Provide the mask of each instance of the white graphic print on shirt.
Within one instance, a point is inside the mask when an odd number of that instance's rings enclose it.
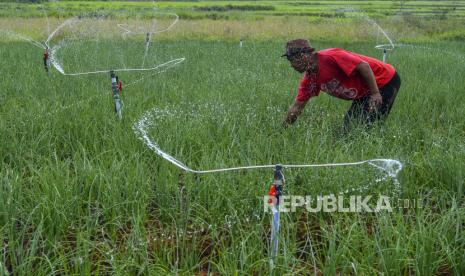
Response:
[[[333,79],[326,83],[322,83],[321,86],[321,90],[322,90],[331,95],[339,98],[348,99],[354,99],[356,96],[358,91],[354,88],[347,88],[340,84],[340,81],[334,78]]]

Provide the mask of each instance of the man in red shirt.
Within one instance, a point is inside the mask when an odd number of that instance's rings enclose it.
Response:
[[[370,126],[375,121],[386,117],[389,113],[393,104],[401,83],[400,78],[393,66],[373,58],[336,48],[325,49],[317,52],[312,48],[307,40],[298,39],[287,42],[285,56],[290,62],[292,67],[297,71],[304,74],[299,86],[297,95],[294,103],[290,108],[283,123],[284,128],[295,122],[310,98],[317,96],[323,91],[333,96],[346,100],[351,100],[352,104],[345,116],[344,121],[345,129],[349,127],[351,121],[359,121]]]

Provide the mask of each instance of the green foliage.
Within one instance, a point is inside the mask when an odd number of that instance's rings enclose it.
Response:
[[[262,5],[233,5],[227,4],[229,5],[221,6],[208,6],[194,7],[194,10],[205,11],[215,11],[219,12],[234,11],[234,10],[239,11],[270,11],[275,10],[275,7],[270,5],[266,6]]]
[[[83,28],[83,36],[65,40],[55,56],[67,72],[80,72],[156,65],[183,56],[187,61],[160,74],[118,72],[123,83],[124,119],[118,122],[114,116],[109,75],[63,76],[53,69],[48,76],[42,68],[42,49],[2,33],[0,71],[0,242],[0,274],[142,274],[155,275],[178,274],[268,274],[270,218],[263,210],[263,195],[267,194],[272,176],[271,170],[196,175],[184,172],[151,151],[134,131],[134,125],[148,115],[147,135],[165,151],[195,170],[266,164],[310,164],[354,161],[375,158],[395,158],[405,165],[399,176],[402,191],[396,196],[392,180],[379,180],[385,175],[370,166],[286,170],[285,194],[316,196],[370,185],[368,191],[351,194],[389,195],[394,199],[412,199],[417,205],[379,213],[308,213],[303,210],[282,215],[279,254],[273,274],[293,274],[422,275],[447,274],[460,275],[464,273],[465,173],[465,106],[463,25],[460,19],[420,20],[397,17],[388,27],[410,44],[398,45],[388,56],[388,62],[394,65],[402,78],[402,86],[388,120],[370,131],[358,128],[347,134],[341,134],[342,118],[350,103],[322,95],[312,100],[296,124],[284,131],[279,125],[294,97],[300,76],[280,56],[292,29],[309,29],[302,36],[310,36],[315,48],[340,47],[381,59],[381,53],[374,48],[376,38],[345,10],[329,11],[338,18],[311,17],[306,21],[292,21],[295,7],[327,7],[325,3],[293,2],[285,7],[270,1],[275,10],[251,12],[250,17],[242,17],[247,11],[190,11],[207,3],[163,3],[167,9],[179,8],[181,18],[193,18],[185,25],[194,25],[180,33],[156,35],[145,58],[144,35],[127,36],[94,37]],[[151,18],[151,3],[96,3],[82,1],[39,6],[1,3],[3,15],[71,16],[82,12],[125,17]],[[31,18],[31,24],[7,25],[15,20],[4,20],[3,29],[21,30],[41,42],[47,34],[44,22],[53,21]],[[198,24],[207,16],[226,26],[220,33]],[[274,22],[276,26],[249,33],[251,26],[270,25]],[[286,14],[266,21],[266,12]],[[66,32],[50,42],[54,45],[67,36]],[[238,39],[248,33],[242,48],[238,47]],[[391,5],[390,0],[371,5]],[[116,21],[109,21],[111,31]],[[213,27],[208,19],[204,26]]]
[[[443,40],[460,41],[464,41],[465,39],[465,30],[453,30],[451,31],[445,32],[438,35],[439,39]]]
[[[296,125],[284,131],[278,126],[294,96],[299,77],[279,56],[285,41],[246,42],[244,49],[233,43],[198,41],[156,41],[150,51],[149,64],[157,64],[173,58],[186,57],[186,62],[162,74],[155,75],[123,90],[124,120],[118,122],[113,116],[108,75],[65,77],[54,71],[47,77],[40,64],[41,51],[25,43],[2,43],[2,80],[0,136],[9,143],[1,143],[0,236],[4,243],[0,261],[4,270],[19,274],[35,271],[41,274],[111,273],[188,274],[203,272],[258,274],[268,273],[269,216],[263,213],[262,196],[267,193],[271,170],[200,175],[186,174],[148,149],[132,130],[145,112],[153,116],[148,134],[163,149],[191,167],[198,169],[277,163],[320,163],[352,161],[380,157],[397,158],[406,165],[399,178],[402,188],[401,198],[417,199],[423,206],[378,214],[310,213],[300,212],[283,215],[281,241],[276,273],[304,273],[316,269],[325,274],[344,273],[377,274],[433,274],[442,271],[459,274],[463,271],[464,172],[464,126],[463,63],[463,44],[451,42],[415,45],[396,49],[387,59],[399,70],[403,83],[399,96],[386,125],[367,132],[360,128],[344,137],[339,132],[347,103],[323,95],[312,101]],[[286,193],[311,195],[332,193],[373,182],[381,175],[368,167],[330,169],[286,170]],[[68,71],[86,70],[94,66],[106,67],[108,45],[120,52],[111,56],[129,66],[140,63],[144,45],[138,40],[100,42],[99,52],[91,41],[65,45],[60,52]],[[373,56],[380,56],[370,43],[347,44],[347,49]],[[392,195],[392,182],[382,181],[369,192]],[[141,76],[122,72],[119,77],[127,84]],[[313,41],[316,48],[339,46],[334,43]]]
[[[393,15],[401,15],[413,17],[430,18],[440,20],[465,17],[465,5],[463,1],[442,1],[438,3],[431,1],[344,1],[335,0],[317,2],[299,1],[179,1],[51,1],[51,2],[38,0],[35,2],[1,2],[0,16],[19,16],[24,17],[45,15],[36,8],[44,8],[48,10],[61,10],[66,9],[69,14],[67,16],[80,14],[98,10],[105,12],[117,10],[123,10],[129,13],[152,13],[154,7],[161,11],[183,13],[187,13],[192,19],[209,18],[213,15],[219,17],[226,18],[228,13],[240,11],[244,17],[252,18],[265,15],[286,16],[325,17],[349,17],[355,12],[362,12],[374,18],[380,18]],[[61,16],[56,11],[54,16]],[[117,18],[120,14],[112,14]],[[226,15],[217,15],[222,12]]]

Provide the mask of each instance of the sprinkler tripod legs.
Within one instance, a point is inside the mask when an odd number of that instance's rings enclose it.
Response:
[[[115,111],[117,118],[121,120],[122,118],[122,102],[120,98],[116,98],[115,96]]]

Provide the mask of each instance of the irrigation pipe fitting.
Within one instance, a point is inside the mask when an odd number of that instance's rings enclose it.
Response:
[[[273,267],[275,259],[277,255],[278,249],[279,236],[280,220],[280,215],[279,208],[280,200],[285,179],[282,172],[283,166],[277,163],[274,170],[274,180],[270,188],[269,194],[270,202],[269,202],[272,206],[271,236],[270,243],[271,252],[270,261],[270,266]]]
[[[382,44],[384,45],[379,45],[375,46],[376,49],[381,50],[382,50],[383,54],[383,62],[386,62],[387,58],[387,55],[388,51],[393,50],[394,48],[394,44]]]
[[[110,70],[110,75],[112,86],[113,96],[115,103],[115,112],[117,116],[117,118],[121,120],[122,118],[122,102],[120,96],[121,96],[120,93],[118,82],[118,78],[113,70],[111,72]]]

